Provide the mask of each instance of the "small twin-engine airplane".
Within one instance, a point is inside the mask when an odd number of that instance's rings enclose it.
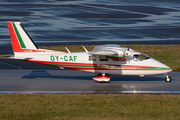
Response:
[[[56,66],[60,68],[65,68],[89,72],[98,74],[92,78],[95,80],[101,82],[107,82],[110,80],[110,76],[113,75],[136,75],[140,76],[160,74],[164,74],[165,76],[165,81],[167,82],[171,82],[171,78],[166,74],[171,71],[172,71],[172,69],[164,64],[142,53],[134,51],[134,50],[128,48],[124,48],[114,44],[102,45],[95,47],[92,51],[88,52],[88,50],[83,46],[85,50],[85,52],[75,52],[71,53],[66,47],[68,53],[57,51],[42,49],[38,49],[27,33],[22,26],[20,22],[7,22],[11,38],[12,49],[13,49],[14,54],[15,55],[10,58],[17,59],[26,60],[26,61]]]

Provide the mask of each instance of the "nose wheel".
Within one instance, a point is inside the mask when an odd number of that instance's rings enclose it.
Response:
[[[171,77],[166,74],[165,75],[165,80],[167,83],[171,82]]]

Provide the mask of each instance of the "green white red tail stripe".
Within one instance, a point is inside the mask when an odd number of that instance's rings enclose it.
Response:
[[[19,42],[21,48],[26,48],[26,47],[22,39],[16,26],[14,22],[10,23],[12,24],[14,31],[16,35],[16,37]]]
[[[55,53],[59,53],[59,51],[45,50],[39,49],[38,50],[36,46],[29,37],[28,35],[23,28],[19,22],[7,22],[9,30],[9,31],[11,38],[11,42],[13,50],[13,52],[17,53],[18,52],[42,52]]]

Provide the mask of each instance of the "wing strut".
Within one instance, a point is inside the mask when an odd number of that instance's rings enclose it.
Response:
[[[67,53],[71,53],[67,47],[64,48],[69,52]]]
[[[87,52],[89,51],[83,46],[84,50]]]

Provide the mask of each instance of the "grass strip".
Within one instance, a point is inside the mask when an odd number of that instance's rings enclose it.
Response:
[[[173,71],[180,71],[180,47],[179,43],[178,45],[143,45],[136,44],[132,45],[120,45],[123,47],[128,47],[136,51],[138,51],[148,55],[149,56],[167,65],[173,69]],[[46,49],[57,50],[67,52],[65,48],[66,47],[72,52],[80,52],[84,51],[82,45],[63,45],[59,46],[42,46],[39,48]],[[89,52],[90,51],[95,47],[93,46],[85,46]]]
[[[0,94],[0,119],[3,120],[62,120],[119,120],[150,120],[154,119],[161,120],[161,119],[166,120],[180,119],[180,113],[179,109],[180,105],[180,95],[157,95],[125,94],[94,94]]]

